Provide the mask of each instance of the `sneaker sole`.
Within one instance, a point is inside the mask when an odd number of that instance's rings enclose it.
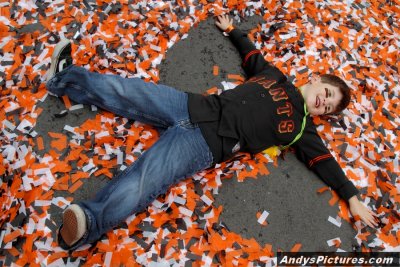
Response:
[[[71,246],[81,239],[84,234],[86,230],[86,218],[84,213],[82,209],[77,205],[73,204],[64,212],[63,217],[63,226],[60,231],[61,231],[61,235],[65,243],[69,246]]]
[[[70,40],[66,39],[67,38],[62,38],[57,44],[54,49],[53,53],[51,57],[51,63],[50,68],[47,73],[46,76],[46,82],[47,82],[55,75],[57,66],[58,64],[58,60],[62,50],[69,44],[70,44]]]

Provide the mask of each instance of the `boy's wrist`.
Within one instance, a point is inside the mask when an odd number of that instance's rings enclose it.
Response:
[[[359,202],[359,200],[357,196],[358,195],[356,195],[352,196],[352,197],[348,199],[349,204],[355,203]]]
[[[226,28],[224,32],[227,34],[229,34],[234,28],[234,27],[232,24],[230,25]]]

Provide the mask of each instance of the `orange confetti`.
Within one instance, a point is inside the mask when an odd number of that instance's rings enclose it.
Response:
[[[219,74],[219,67],[215,65],[214,67],[213,65],[213,74],[214,76],[218,76]]]

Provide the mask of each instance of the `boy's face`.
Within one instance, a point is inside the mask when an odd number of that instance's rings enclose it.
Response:
[[[339,88],[326,83],[323,83],[319,77],[314,79],[304,87],[304,91],[303,96],[304,97],[308,112],[312,115],[316,116],[328,114],[334,112],[337,108],[343,96]]]

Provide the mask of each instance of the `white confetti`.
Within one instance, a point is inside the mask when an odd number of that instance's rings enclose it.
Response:
[[[264,210],[260,217],[258,218],[257,222],[260,224],[264,224],[269,214],[268,212]]]
[[[188,209],[183,207],[179,207],[179,209],[180,213],[186,216],[191,217],[193,213],[194,212]]]
[[[341,241],[340,237],[338,237],[333,239],[327,240],[328,247],[329,246],[335,246],[336,242],[339,242],[340,245]]]
[[[328,221],[335,225],[335,226],[340,227],[341,227],[341,219],[342,218],[338,217],[336,219],[330,216],[329,215]]]

